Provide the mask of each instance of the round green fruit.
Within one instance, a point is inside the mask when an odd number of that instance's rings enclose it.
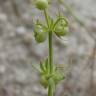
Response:
[[[64,36],[65,35],[65,31],[63,30],[62,26],[60,26],[56,28],[55,31],[56,35],[59,36]]]
[[[35,4],[36,6],[39,10],[43,10],[47,8],[48,6],[48,1],[46,0],[36,0]]]
[[[63,36],[65,36],[67,34],[68,28],[69,27],[65,27],[59,26],[55,29],[55,33],[58,37]]]
[[[46,88],[48,87],[48,82],[45,77],[46,76],[41,76],[40,81],[41,85],[45,86],[43,87]]]
[[[36,25],[34,29],[34,33],[35,39],[38,43],[41,43],[45,41],[46,39],[46,33],[44,29],[43,30],[42,26],[38,25]]]
[[[46,35],[43,31],[42,33],[38,33],[35,38],[35,40],[39,43],[41,43],[45,41],[46,39]]]
[[[64,27],[65,25],[66,27],[66,21],[64,20],[63,19],[60,23],[60,25]]]

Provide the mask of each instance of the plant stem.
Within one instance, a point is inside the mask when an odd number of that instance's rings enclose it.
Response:
[[[49,69],[49,74],[51,74],[53,70],[53,56],[52,43],[52,31],[50,30],[49,19],[48,15],[46,11],[47,10],[44,10],[45,20],[46,18],[47,25],[49,29],[48,36],[48,40],[49,50],[49,54],[48,58],[49,62],[48,61]],[[48,90],[48,96],[53,96],[53,89],[51,85],[49,83]]]
[[[49,49],[49,59],[48,57],[49,61],[50,73],[52,73],[53,69],[53,52],[52,48],[53,50],[52,45],[52,32],[53,31],[49,31],[48,33],[48,37],[49,41],[48,39]],[[46,18],[47,25],[49,29],[50,30],[49,21],[48,15],[46,11],[47,10],[44,10],[45,20]]]
[[[49,35],[49,58],[50,70],[50,74],[53,70],[53,56],[52,43],[52,32],[50,30]]]
[[[44,13],[47,24],[47,25],[49,29],[49,18],[47,13],[45,9],[44,12]]]
[[[52,86],[49,85],[48,88],[48,96],[53,96],[53,91]]]

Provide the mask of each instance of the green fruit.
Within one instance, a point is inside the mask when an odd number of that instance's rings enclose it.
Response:
[[[35,4],[36,6],[39,10],[43,10],[47,8],[48,6],[48,1],[46,0],[36,0]]]
[[[65,36],[67,34],[68,28],[69,27],[57,26],[57,29],[56,27],[55,32],[58,37],[63,36]]]
[[[62,79],[63,81],[64,77],[61,73],[57,72],[56,72],[53,77],[53,79],[55,82],[55,84],[58,84]]]
[[[64,36],[65,35],[64,28],[63,30],[62,26],[58,26],[55,30],[56,35],[60,37],[60,36]]]
[[[41,27],[43,26],[37,25],[36,25],[34,29],[34,33],[35,39],[38,43],[41,43],[45,41],[46,39],[46,31]]]
[[[35,40],[39,43],[41,43],[45,41],[46,39],[46,35],[43,31],[42,33],[38,33],[35,38]]]
[[[48,87],[48,82],[45,76],[41,76],[40,81],[41,85],[45,86],[43,87],[46,88]]]
[[[60,24],[62,27],[66,26],[66,23],[63,19],[60,23]]]
[[[67,25],[65,28],[64,26],[64,30],[66,33],[67,34],[69,30],[67,29],[69,29]]]

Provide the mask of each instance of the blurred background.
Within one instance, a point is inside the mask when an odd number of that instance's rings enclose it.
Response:
[[[39,65],[39,61],[46,57],[48,54],[48,50],[47,52],[48,45],[47,41],[41,44],[37,44],[35,40],[34,41],[33,30],[33,21],[34,21],[39,18],[40,19],[44,22],[44,19],[43,12],[38,11],[35,7],[32,1],[28,0],[0,0],[0,96],[47,96],[47,90],[46,90],[40,85],[39,80],[38,72],[33,68],[32,69],[32,64],[36,65],[37,66]],[[57,87],[55,94],[55,96],[96,96],[96,0],[52,0],[50,5],[48,9],[50,16],[54,18],[59,10],[68,20],[69,24],[69,35],[61,39],[59,39],[55,36],[53,36],[54,54],[54,63],[57,64],[64,66],[62,71],[66,76],[65,80],[60,83]]]

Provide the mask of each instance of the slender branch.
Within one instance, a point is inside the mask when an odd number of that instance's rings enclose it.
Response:
[[[47,13],[45,9],[44,12],[44,13],[47,24],[47,25],[49,29],[49,18]]]

